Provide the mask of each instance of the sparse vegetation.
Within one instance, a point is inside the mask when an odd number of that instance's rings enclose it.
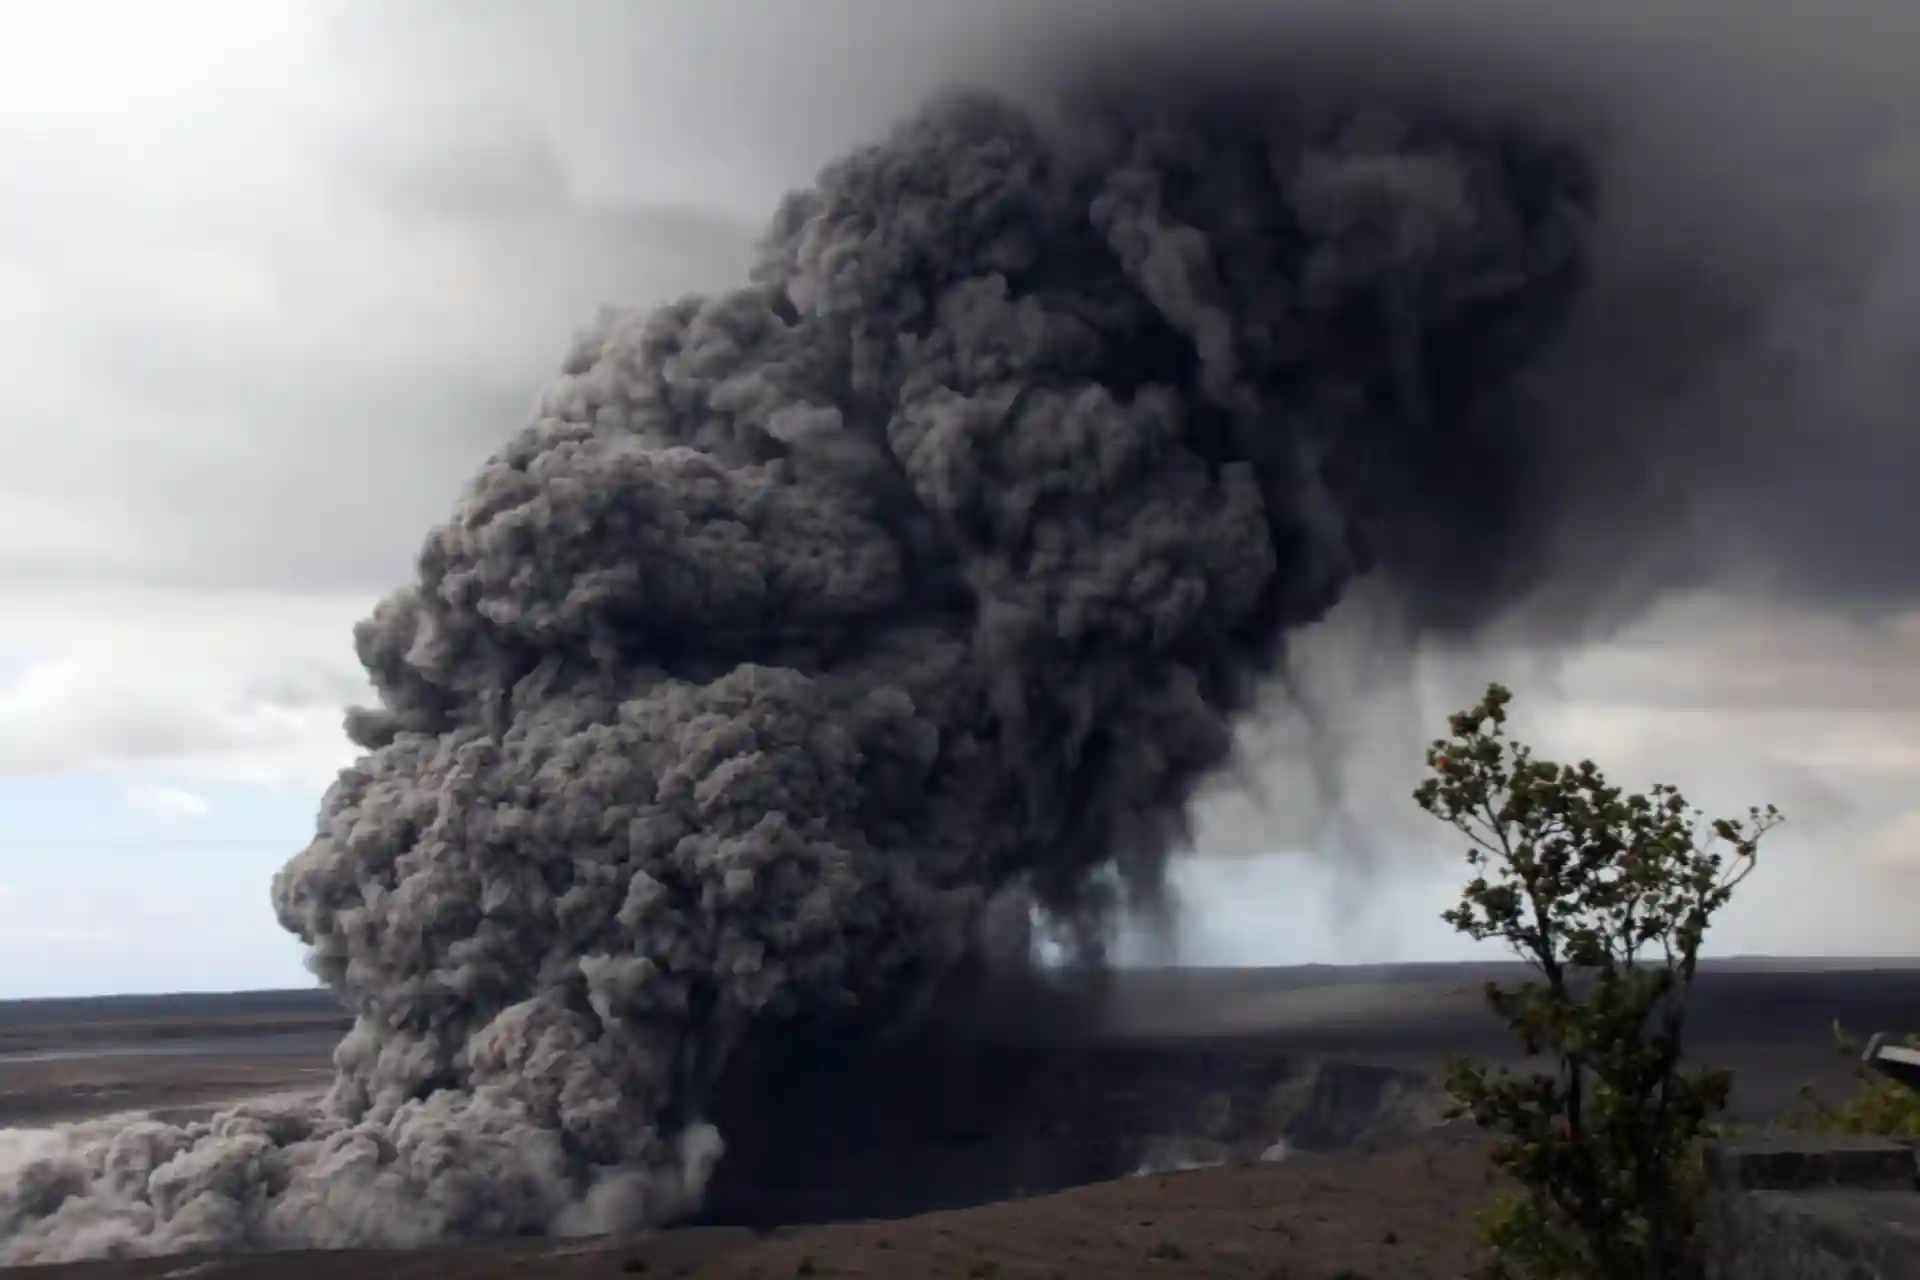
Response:
[[[1517,1073],[1458,1058],[1448,1065],[1447,1085],[1466,1113],[1495,1135],[1494,1162],[1519,1184],[1519,1192],[1498,1201],[1480,1223],[1491,1252],[1487,1275],[1590,1280],[1680,1280],[1701,1275],[1699,1144],[1730,1094],[1731,1073],[1693,1069],[1682,1063],[1686,1007],[1708,923],[1753,868],[1758,841],[1782,819],[1773,807],[1750,810],[1746,821],[1707,820],[1670,784],[1632,795],[1611,784],[1591,760],[1571,767],[1540,759],[1505,733],[1510,692],[1496,683],[1476,707],[1450,717],[1448,738],[1434,742],[1426,758],[1431,774],[1414,793],[1420,806],[1467,836],[1473,877],[1444,919],[1474,940],[1500,940],[1533,967],[1540,980],[1514,986],[1488,983],[1487,1000],[1515,1031],[1527,1056],[1552,1056],[1553,1070]]]
[[[1786,1127],[1822,1133],[1911,1138],[1920,1138],[1920,1092],[1870,1068],[1861,1060],[1864,1045],[1836,1022],[1832,1029],[1835,1051],[1852,1060],[1855,1080],[1853,1093],[1838,1102],[1827,1102],[1811,1084],[1800,1087],[1801,1107],[1784,1119]],[[1902,1041],[1907,1047],[1920,1048],[1920,1036],[1909,1035]]]

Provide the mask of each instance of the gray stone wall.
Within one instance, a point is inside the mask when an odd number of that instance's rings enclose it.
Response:
[[[1707,1154],[1712,1187],[1708,1219],[1710,1280],[1920,1280],[1920,1184],[1913,1147],[1892,1140],[1775,1134],[1714,1145]]]

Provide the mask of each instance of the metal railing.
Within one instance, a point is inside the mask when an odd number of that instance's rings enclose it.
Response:
[[[1877,1033],[1867,1042],[1862,1059],[1869,1067],[1914,1090],[1920,1091],[1920,1049],[1890,1042],[1885,1033]]]

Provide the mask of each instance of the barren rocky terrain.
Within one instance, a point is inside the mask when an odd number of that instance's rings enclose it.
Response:
[[[1050,1195],[904,1219],[781,1229],[693,1228],[630,1242],[515,1242],[412,1253],[361,1252],[204,1260],[158,1259],[39,1268],[51,1280],[256,1280],[416,1280],[659,1276],[738,1280],[779,1280],[786,1277],[1012,1278],[1091,1277],[1246,1277],[1261,1280],[1403,1280],[1464,1275],[1475,1257],[1469,1217],[1494,1191],[1479,1143],[1448,1135],[1383,1154],[1344,1153],[1248,1167],[1225,1167],[1120,1179]]]
[[[1098,1029],[1050,1020],[998,1026],[983,1038],[945,1032],[851,1056],[816,1055],[780,1065],[791,1104],[771,1115],[750,1086],[720,1103],[733,1144],[713,1186],[706,1223],[632,1241],[512,1241],[402,1255],[380,1251],[97,1263],[48,1270],[50,1276],[354,1277],[637,1274],[675,1276],[1117,1276],[1398,1277],[1463,1275],[1472,1257],[1471,1213],[1494,1192],[1478,1136],[1441,1122],[1432,1072],[1448,1052],[1505,1057],[1509,1043],[1480,1005],[1480,987],[1499,967],[1413,967],[1128,973],[1113,986]],[[242,1096],[319,1088],[344,1017],[315,992],[22,1003],[0,1006],[0,1126],[23,1127],[127,1110],[198,1111]],[[1834,1018],[1859,1032],[1920,1026],[1920,972],[1906,966],[1860,969],[1727,961],[1703,977],[1692,1022],[1698,1056],[1737,1067],[1741,1118],[1777,1116],[1804,1080],[1840,1088],[1849,1068],[1828,1046]]]

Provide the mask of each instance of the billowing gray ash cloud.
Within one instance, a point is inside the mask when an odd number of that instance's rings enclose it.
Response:
[[[314,841],[274,882],[278,917],[311,946],[313,967],[358,1016],[324,1105],[231,1111],[206,1124],[85,1127],[12,1150],[0,1179],[0,1260],[42,1260],[113,1251],[417,1242],[486,1233],[599,1230],[667,1220],[692,1208],[722,1146],[708,1108],[722,1068],[793,1027],[868,1026],[895,1017],[967,955],[990,899],[1024,893],[1098,947],[1106,867],[1151,898],[1195,785],[1228,754],[1231,729],[1298,629],[1371,572],[1431,625],[1470,626],[1541,582],[1563,514],[1621,474],[1549,371],[1591,285],[1593,233],[1608,213],[1599,154],[1575,124],[1322,65],[1315,75],[1093,82],[1045,121],[990,97],[943,98],[879,144],[838,161],[776,213],[753,281],[734,292],[603,319],[576,347],[528,428],[495,455],[420,556],[418,581],[385,602],[355,636],[380,702],[349,721],[364,755],[325,796]]]

